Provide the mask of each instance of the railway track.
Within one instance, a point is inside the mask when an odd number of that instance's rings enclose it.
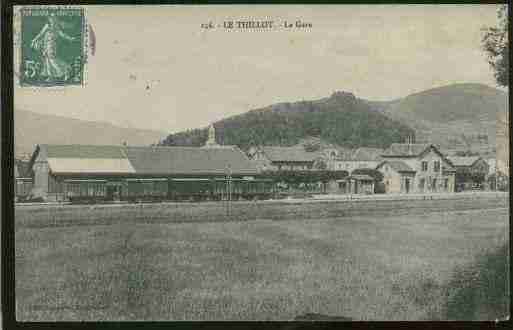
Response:
[[[84,225],[193,223],[210,222],[256,221],[269,220],[274,221],[287,220],[349,218],[355,216],[364,216],[381,217],[410,214],[419,215],[436,212],[445,212],[471,210],[500,209],[508,210],[509,206],[508,195],[474,194],[448,199],[388,199],[330,200],[311,199],[306,200],[256,201],[250,202],[246,201],[234,202],[229,205],[225,202],[177,203],[133,204],[84,205],[57,205],[53,204],[16,207],[15,212],[15,220],[16,228],[31,227],[52,227]]]

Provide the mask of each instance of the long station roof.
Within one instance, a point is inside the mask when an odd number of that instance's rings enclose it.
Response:
[[[189,147],[143,147],[102,145],[52,145],[42,144],[37,147],[31,161],[47,161],[52,173],[60,174],[131,174],[154,175],[224,175],[228,173],[235,175],[254,175],[258,172],[255,166],[240,149],[235,146],[225,146],[209,148]]]

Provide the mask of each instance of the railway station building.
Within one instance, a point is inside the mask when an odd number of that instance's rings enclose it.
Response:
[[[130,182],[144,182],[143,187],[148,187],[148,193],[158,193],[158,187],[172,180],[183,183],[187,188],[197,181],[229,178],[236,180],[252,180],[258,176],[257,168],[238,147],[216,145],[212,147],[141,147],[118,145],[54,145],[42,144],[37,146],[30,159],[28,172],[33,181],[31,196],[39,197],[46,201],[58,201],[65,200],[65,193],[73,193],[73,186],[82,189],[80,182],[87,182],[87,188],[91,195],[106,195],[112,199],[124,194]]]

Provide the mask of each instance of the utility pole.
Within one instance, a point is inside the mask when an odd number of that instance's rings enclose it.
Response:
[[[230,164],[228,164],[225,171],[227,182],[227,206],[227,216],[230,216],[230,205],[232,196],[231,185],[232,177],[232,173]]]

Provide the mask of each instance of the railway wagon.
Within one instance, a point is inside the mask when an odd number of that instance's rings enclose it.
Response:
[[[140,201],[161,201],[167,199],[168,195],[168,178],[140,178],[138,179],[126,179],[125,189],[122,189],[121,200],[126,200],[131,202]]]
[[[63,189],[66,200],[67,199],[73,203],[88,203],[103,202],[108,200],[107,187],[108,180],[90,179],[69,179],[63,181]]]
[[[90,203],[114,201],[127,201],[131,202],[140,201],[146,201],[165,200],[168,194],[167,185],[167,178],[151,179],[129,179],[112,181],[99,179],[73,179],[65,180],[63,188],[66,199],[74,203]]]
[[[188,200],[188,201],[211,200],[216,199],[216,193],[213,187],[211,179],[203,178],[174,178],[169,180],[169,198],[172,200],[183,201]]]
[[[212,179],[204,178],[170,178],[168,185],[168,199],[178,201],[228,200],[251,199],[267,199],[272,197],[275,192],[274,187],[274,182],[268,179],[224,178],[216,178]]]
[[[247,199],[251,198],[260,199],[269,199],[274,197],[276,192],[275,185],[274,181],[270,179],[259,179],[257,180],[253,180],[246,183],[244,193],[244,197]]]
[[[272,197],[275,192],[274,187],[274,181],[267,179],[229,179],[224,178],[220,179],[215,179],[213,184],[214,186],[214,194],[218,200],[224,200],[228,199],[235,200],[268,199]]]
[[[128,179],[112,181],[97,179],[77,179],[64,181],[64,192],[67,199],[74,203],[90,203],[116,201],[140,202],[145,201],[161,201],[165,200],[180,201],[233,200],[267,199],[272,197],[275,192],[273,181],[268,179],[220,178],[211,179],[207,178],[126,178]]]

